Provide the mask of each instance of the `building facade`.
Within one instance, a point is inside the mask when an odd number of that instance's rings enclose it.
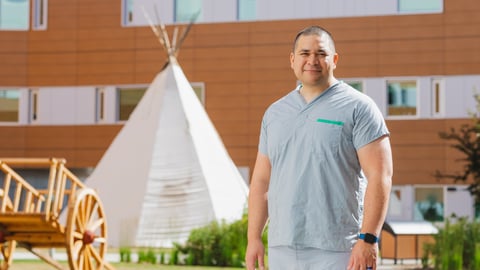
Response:
[[[192,17],[197,20],[180,49],[179,62],[198,94],[236,164],[247,178],[251,172],[256,154],[261,117],[268,105],[294,88],[297,84],[288,60],[294,36],[301,29],[311,24],[321,25],[333,33],[340,58],[335,75],[373,98],[385,116],[390,130],[394,159],[394,171],[392,201],[388,216],[389,220],[424,220],[426,210],[435,208],[436,220],[442,220],[452,214],[474,216],[473,203],[464,186],[448,182],[439,182],[433,175],[435,171],[454,172],[462,170],[461,155],[438,137],[438,133],[470,122],[468,111],[477,109],[473,96],[480,87],[480,3],[472,0],[431,0],[427,1],[399,0],[378,1],[370,0],[202,0],[103,0],[0,0],[0,156],[17,157],[66,157],[68,166],[86,174],[95,165],[125,122],[146,88],[163,66],[166,56],[148,24],[149,20],[157,24],[160,18],[167,26],[167,30],[172,36],[176,26],[186,24]]]

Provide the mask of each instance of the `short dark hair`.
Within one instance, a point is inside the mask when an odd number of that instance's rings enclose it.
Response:
[[[299,32],[297,34],[294,40],[293,49],[292,51],[295,52],[298,40],[301,36],[316,35],[321,36],[322,34],[326,34],[329,40],[332,49],[335,53],[335,43],[333,37],[329,31],[322,27],[314,25],[315,26],[310,26],[303,29]]]

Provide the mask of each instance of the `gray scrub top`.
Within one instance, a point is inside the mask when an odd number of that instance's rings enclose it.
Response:
[[[361,147],[389,133],[382,115],[375,103],[367,96],[340,81],[332,86],[308,104],[299,93],[299,87],[271,105],[264,114],[260,135],[259,151],[268,156],[272,167],[268,195],[268,210],[270,222],[268,228],[269,246],[286,246],[318,248],[333,251],[350,251],[357,238],[363,215],[363,201],[367,180],[362,172],[356,152]]]

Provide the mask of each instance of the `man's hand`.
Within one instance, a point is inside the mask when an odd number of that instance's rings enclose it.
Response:
[[[245,261],[246,259],[246,269],[249,270],[255,270],[256,268],[255,267],[258,260],[259,270],[263,270],[265,269],[264,264],[264,258],[265,252],[263,243],[261,239],[257,239],[259,240],[250,241],[249,239],[247,247]]]
[[[347,269],[350,270],[376,270],[377,266],[377,262],[378,246],[377,244],[370,244],[360,240],[354,245],[351,255]]]

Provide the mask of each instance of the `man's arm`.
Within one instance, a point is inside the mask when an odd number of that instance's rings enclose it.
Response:
[[[391,187],[391,181],[393,172],[393,168],[390,142],[388,136],[384,136],[364,146],[357,151],[361,167],[366,176],[368,183],[365,196],[364,205],[364,212],[363,221],[361,229],[361,233],[370,233],[379,236],[388,208],[388,203]],[[348,269],[359,269],[364,270],[368,266],[373,266],[373,269],[376,269],[376,259],[378,251],[378,244],[370,244],[360,240],[354,246],[350,260]]]
[[[271,165],[268,157],[262,153],[258,152],[254,170],[252,175],[252,179],[250,184],[248,206],[248,244],[246,252],[246,262],[247,270],[254,270],[256,262],[258,262],[260,269],[264,269],[264,247],[262,241],[262,233],[268,218],[267,201],[267,193],[270,179]]]

